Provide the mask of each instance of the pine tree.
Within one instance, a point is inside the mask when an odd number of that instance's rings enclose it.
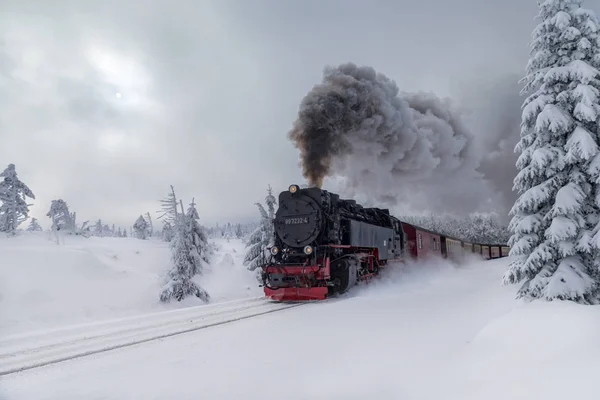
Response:
[[[95,223],[93,232],[94,236],[103,237],[104,235],[103,223],[102,222],[100,218],[96,223]]]
[[[0,183],[0,232],[6,232],[14,236],[17,227],[28,218],[29,206],[26,202],[26,198],[36,199],[30,188],[22,182],[18,178],[14,164],[9,164],[7,168],[0,174],[0,178],[4,178]]]
[[[173,239],[174,235],[174,230],[172,226],[169,222],[165,222],[163,226],[162,233],[162,239],[165,241],[169,242]]]
[[[519,290],[519,297],[571,300],[584,303],[592,302],[598,287],[594,265],[595,252],[591,247],[592,232],[598,221],[598,206],[594,200],[594,184],[597,176],[591,159],[598,159],[598,129],[600,85],[599,72],[593,65],[597,65],[598,49],[598,22],[592,13],[581,9],[579,0],[546,0],[539,5],[541,23],[533,30],[532,57],[528,64],[523,93],[531,93],[523,105],[521,139],[515,149],[520,155],[516,165],[519,171],[514,181],[514,188],[521,194],[511,211],[512,219],[510,225],[512,235],[509,242],[514,259],[504,277],[504,283],[525,282]]]
[[[32,218],[29,225],[27,229],[27,231],[33,232],[38,231],[42,231],[42,228],[37,221],[39,221],[35,218]]]
[[[185,215],[181,204],[182,214],[177,218],[175,226],[175,235],[171,243],[172,256],[171,259],[173,266],[168,274],[169,280],[163,289],[160,295],[161,302],[167,302],[173,299],[180,301],[189,296],[195,296],[206,302],[210,302],[210,296],[205,290],[194,283],[191,279],[196,275],[202,275],[205,261],[202,256],[203,253],[206,249],[206,238],[203,229],[198,222],[199,217],[193,199]]]
[[[73,214],[71,214],[69,210],[68,205],[63,199],[59,199],[55,200],[52,200],[50,209],[46,215],[51,218],[52,222],[51,231],[60,231],[74,233],[75,228],[72,219]]]
[[[102,228],[102,236],[105,237],[109,237],[113,236],[111,229],[108,224],[105,224]]]
[[[151,238],[153,236],[154,232],[153,228],[153,224],[151,216],[149,212],[147,212],[146,215],[146,217],[148,225],[148,234]]]
[[[264,260],[267,251],[274,243],[274,226],[273,222],[275,213],[276,200],[272,193],[272,188],[269,186],[267,190],[268,193],[265,199],[266,209],[261,203],[255,203],[257,206],[261,215],[261,223],[250,236],[246,246],[247,250],[243,264],[251,271],[256,270]]]
[[[175,188],[171,185],[171,191],[166,197],[166,198],[160,201],[161,205],[160,215],[157,219],[163,219],[164,223],[168,223],[172,226],[175,226],[175,223],[178,217],[178,213],[177,209],[178,207],[178,203],[174,189]]]
[[[143,216],[144,215],[140,215],[140,217],[138,218],[133,226],[133,229],[137,238],[143,240],[147,239],[148,235],[148,226],[147,222]]]

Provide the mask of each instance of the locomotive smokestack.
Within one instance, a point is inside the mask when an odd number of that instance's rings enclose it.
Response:
[[[431,93],[400,94],[396,83],[369,67],[360,67],[349,63],[334,67],[325,68],[322,82],[314,87],[301,102],[297,119],[288,135],[299,150],[303,174],[310,185],[321,187],[325,177],[336,175],[344,178],[350,191],[369,194],[380,202],[395,203],[402,201],[413,202],[420,207],[443,208],[447,211],[473,211],[483,205],[492,195],[487,184],[476,170],[480,163],[471,148],[472,136],[449,101],[440,99]]]

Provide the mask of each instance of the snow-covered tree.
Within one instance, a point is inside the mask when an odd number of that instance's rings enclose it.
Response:
[[[42,231],[42,227],[39,224],[37,219],[36,218],[32,218],[29,225],[27,229],[27,231],[33,232],[38,231]]]
[[[102,227],[102,236],[105,237],[110,237],[114,236],[114,234],[112,230],[107,223]]]
[[[169,242],[173,239],[174,235],[174,231],[173,227],[169,222],[165,222],[162,231],[161,236],[163,240]]]
[[[94,236],[102,237],[104,232],[103,226],[104,226],[101,219],[100,219],[95,222],[92,232],[93,231]]]
[[[206,237],[203,229],[198,222],[199,217],[193,199],[187,211],[184,215],[183,212],[183,206],[181,203],[182,213],[177,219],[175,225],[175,235],[171,243],[172,256],[171,259],[173,265],[168,274],[169,279],[167,283],[164,287],[160,295],[161,302],[167,302],[173,299],[180,301],[188,296],[195,296],[206,302],[210,302],[210,296],[205,290],[192,281],[192,278],[197,275],[202,275],[205,263],[206,263],[202,256],[206,248]]]
[[[133,226],[133,229],[135,233],[136,237],[136,238],[144,240],[147,239],[148,235],[148,225],[146,220],[143,215],[140,215],[140,216],[136,221]]]
[[[175,226],[175,223],[178,217],[178,203],[176,195],[173,187],[174,186],[170,185],[171,191],[164,199],[160,200],[161,206],[161,210],[157,212],[160,213],[158,219],[162,219],[165,223],[169,223],[171,226]]]
[[[227,223],[227,224],[223,232],[223,238],[229,243],[231,239],[235,238],[235,234],[233,226],[231,223]]]
[[[539,25],[534,29],[531,50],[532,56],[528,64],[523,93],[530,93],[523,105],[521,138],[515,149],[520,155],[516,165],[519,171],[514,181],[514,187],[520,195],[511,212],[511,255],[514,259],[504,277],[504,283],[524,282],[519,291],[519,297],[571,300],[584,303],[592,302],[598,289],[597,268],[594,264],[596,253],[591,244],[592,235],[598,221],[598,207],[594,198],[594,190],[600,168],[600,159],[598,143],[600,108],[600,74],[597,69],[599,57],[598,22],[593,13],[580,8],[581,0],[546,0],[539,4]]]
[[[56,200],[52,200],[50,209],[46,215],[52,220],[51,231],[61,231],[71,233],[75,233],[75,228],[74,224],[72,220],[72,215],[69,210],[68,204],[62,199],[58,199]]]
[[[148,233],[151,238],[154,235],[153,224],[151,216],[149,212],[147,212],[146,215],[146,217],[148,225]]]
[[[274,220],[276,200],[272,193],[272,188],[269,186],[267,190],[268,193],[265,199],[266,208],[260,203],[255,203],[257,206],[261,215],[261,220],[260,224],[250,236],[246,246],[247,250],[243,263],[251,271],[256,270],[261,264],[269,249],[274,243]]]
[[[29,206],[26,201],[26,198],[35,199],[35,196],[28,186],[19,180],[14,164],[10,164],[0,175],[0,232],[5,232],[14,235],[17,227],[28,218]]]

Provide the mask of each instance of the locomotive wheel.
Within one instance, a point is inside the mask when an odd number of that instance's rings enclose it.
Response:
[[[331,272],[332,277],[335,283],[334,289],[334,293],[342,294],[348,291],[348,289],[356,283],[356,268],[352,266],[348,259],[339,260],[332,265]]]

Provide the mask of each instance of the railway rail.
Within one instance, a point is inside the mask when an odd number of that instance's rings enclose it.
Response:
[[[153,313],[56,329],[11,336],[0,340],[0,376],[6,375],[61,362],[178,335],[280,311],[299,306],[304,303],[278,303],[270,301],[262,297]]]

